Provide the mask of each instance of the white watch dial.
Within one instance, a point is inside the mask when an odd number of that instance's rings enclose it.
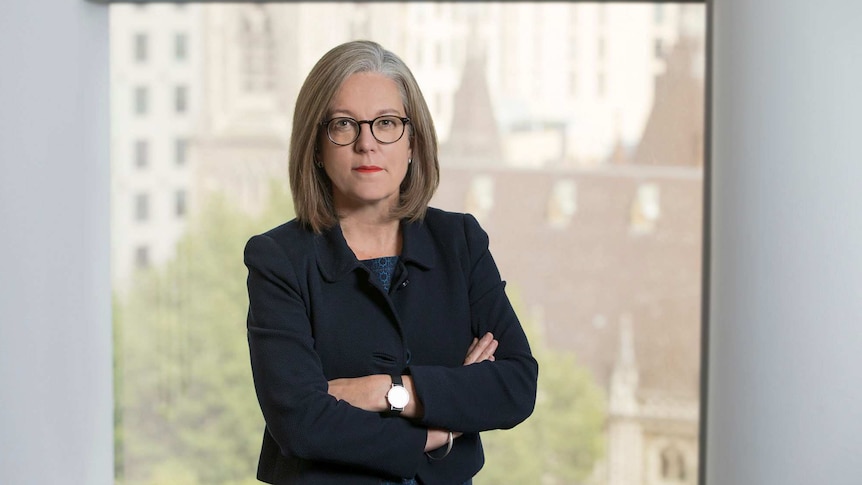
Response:
[[[393,385],[387,394],[387,399],[390,405],[394,408],[398,408],[402,409],[408,404],[410,397],[408,392],[403,386]]]

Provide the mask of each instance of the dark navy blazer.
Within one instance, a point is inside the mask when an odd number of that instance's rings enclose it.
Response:
[[[474,475],[484,463],[479,431],[510,428],[529,417],[535,404],[538,367],[519,322],[504,291],[505,284],[488,249],[488,237],[471,215],[451,213],[431,208],[422,223],[402,223],[403,245],[398,271],[388,294],[348,247],[339,226],[317,235],[294,220],[250,239],[245,249],[249,293],[248,336],[255,387],[266,424],[257,478],[274,484],[379,484],[381,480],[415,476],[423,484],[460,484]],[[424,417],[418,421],[361,410],[328,395],[328,379],[392,373],[412,374],[416,392],[424,407]],[[432,462],[423,453],[428,426],[464,432],[446,458]],[[491,331],[499,343],[494,360],[462,366],[472,339]]]

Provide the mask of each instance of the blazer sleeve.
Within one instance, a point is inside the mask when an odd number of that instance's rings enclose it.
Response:
[[[255,390],[269,431],[285,455],[291,455],[310,460],[325,461],[355,466],[400,477],[414,476],[421,462],[427,433],[425,428],[407,420],[384,416],[354,407],[329,395],[328,384],[319,358],[315,351],[311,325],[298,278],[284,250],[268,235],[258,235],[250,239],[245,247],[244,260],[249,272],[247,281],[249,300],[247,331]]]
[[[430,427],[439,427],[465,432],[476,432],[494,429],[508,429],[525,420],[534,410],[537,389],[538,365],[532,354],[525,334],[505,292],[505,287],[488,247],[488,236],[473,216],[466,214],[464,218],[464,233],[466,238],[468,265],[468,287],[471,318],[480,335],[490,331],[499,342],[494,361],[486,361],[462,367],[424,366],[411,366],[410,371],[413,377],[417,393],[424,406],[423,424]]]

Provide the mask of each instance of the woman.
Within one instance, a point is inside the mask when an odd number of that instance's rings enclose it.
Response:
[[[429,111],[411,72],[398,57],[373,42],[359,41],[340,45],[323,56],[313,68],[297,96],[288,168],[297,219],[250,239],[245,250],[249,295],[248,338],[256,391],[266,423],[258,473],[259,480],[277,484],[374,484],[390,483],[467,484],[484,463],[479,431],[513,427],[528,417],[534,407],[538,368],[488,249],[488,237],[472,216],[427,208],[439,179],[436,136]]]

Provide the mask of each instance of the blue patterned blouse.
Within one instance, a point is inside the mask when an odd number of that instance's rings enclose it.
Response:
[[[390,288],[393,277],[397,266],[398,256],[390,256],[386,257],[376,258],[361,261],[378,279],[386,292],[388,293]]]

